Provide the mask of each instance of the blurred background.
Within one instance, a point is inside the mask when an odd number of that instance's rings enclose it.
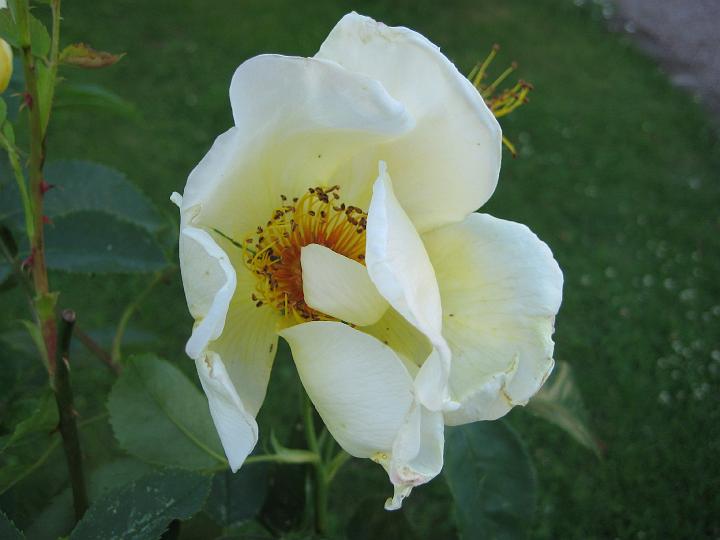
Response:
[[[503,47],[495,64],[498,70],[517,60],[520,76],[534,84],[529,104],[501,121],[505,134],[519,149],[514,160],[506,150],[498,191],[483,211],[526,224],[549,244],[565,273],[565,300],[557,320],[556,357],[572,365],[590,415],[590,424],[603,448],[602,459],[572,441],[565,433],[518,410],[509,419],[522,434],[538,468],[539,500],[530,535],[534,538],[717,538],[720,534],[720,188],[720,146],[718,142],[718,2],[626,0],[618,3],[563,0],[416,0],[376,1],[216,0],[212,2],[169,0],[96,0],[64,3],[64,41],[85,41],[102,50],[128,52],[114,68],[76,77],[105,85],[135,104],[140,116],[133,120],[103,112],[57,114],[51,127],[49,156],[87,159],[106,163],[126,173],[171,219],[177,219],[168,195],[183,188],[189,171],[208,150],[215,136],[232,125],[227,89],[234,69],[247,57],[266,52],[312,56],[340,16],[353,9],[391,25],[410,26],[428,37],[465,73],[497,43]],[[193,371],[182,350],[191,328],[178,273],[154,291],[130,325],[127,347],[153,350]],[[146,278],[73,277],[52,275],[54,287],[63,291],[61,306],[75,308],[83,326],[99,334],[117,320],[124,305],[144,288]],[[407,500],[408,512],[433,512],[419,496]]]

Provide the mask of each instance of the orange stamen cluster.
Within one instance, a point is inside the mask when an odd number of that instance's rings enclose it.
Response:
[[[488,68],[496,56],[500,48],[498,45],[494,45],[489,55],[475,66],[468,76],[469,79],[479,92],[494,115],[498,118],[508,115],[519,107],[528,102],[528,94],[533,88],[531,84],[519,79],[514,85],[497,92],[498,88],[517,68],[515,61],[490,84],[486,80]],[[517,154],[515,147],[507,138],[503,137],[503,142],[513,155]]]
[[[339,185],[328,188],[317,187],[309,189],[304,195],[289,200],[285,195],[281,195],[282,205],[274,210],[270,220],[246,238],[242,244],[244,264],[258,277],[256,289],[251,298],[256,306],[271,305],[294,322],[303,322],[311,320],[327,320],[331,318],[309,307],[304,300],[301,261],[301,248],[310,244],[319,244],[364,265],[367,215],[362,209],[340,203]]]

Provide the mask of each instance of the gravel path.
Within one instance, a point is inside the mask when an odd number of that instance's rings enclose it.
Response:
[[[616,0],[617,15],[623,28],[634,35],[640,47],[657,60],[676,85],[686,88],[701,99],[716,119],[720,122],[720,0]]]

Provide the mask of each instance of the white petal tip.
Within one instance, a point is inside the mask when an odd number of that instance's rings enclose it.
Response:
[[[181,195],[177,192],[173,192],[170,197],[170,201],[175,204],[178,208],[181,208],[182,203],[183,199],[182,195]]]
[[[404,499],[408,497],[412,489],[412,486],[395,486],[393,497],[387,499],[384,506],[385,510],[389,511],[393,511],[401,509]]]

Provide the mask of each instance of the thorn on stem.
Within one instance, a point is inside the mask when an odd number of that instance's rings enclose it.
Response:
[[[43,179],[40,183],[40,190],[43,195],[48,191],[56,187],[55,184],[51,184],[47,182],[47,181]]]
[[[34,248],[33,251],[23,260],[21,264],[21,268],[22,270],[31,269],[34,263]]]
[[[19,109],[22,110],[26,107],[30,110],[33,108],[33,100],[32,95],[28,92],[23,92],[22,95],[22,101]]]

